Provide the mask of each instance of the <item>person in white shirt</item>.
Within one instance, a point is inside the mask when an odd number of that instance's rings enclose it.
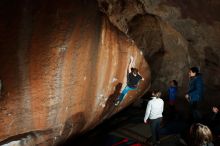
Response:
[[[153,96],[151,100],[148,102],[144,119],[144,122],[146,125],[149,118],[149,121],[152,134],[152,141],[154,146],[160,143],[159,138],[159,132],[160,124],[162,120],[162,115],[164,107],[164,101],[160,98],[161,94],[162,93],[158,90],[153,90],[152,95]]]

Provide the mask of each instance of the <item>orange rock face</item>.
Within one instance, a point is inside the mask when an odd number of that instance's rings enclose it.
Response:
[[[72,1],[68,0],[61,1],[43,0],[25,1],[14,0],[13,3],[3,0],[0,5],[1,7],[0,42],[0,77],[2,84],[0,103],[0,144],[33,145],[56,145],[70,136],[79,134],[93,128],[104,120],[110,117],[134,101],[143,94],[150,87],[150,73],[148,65],[143,58],[142,53],[129,38],[112,26],[104,15],[98,11],[96,1],[76,0]],[[126,84],[126,71],[129,61],[130,56],[133,56],[135,60],[135,65],[145,79],[136,91],[130,91],[119,107],[114,107],[114,101],[120,93],[120,91]]]

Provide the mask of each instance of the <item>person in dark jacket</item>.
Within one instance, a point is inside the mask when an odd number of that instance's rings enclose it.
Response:
[[[201,74],[199,73],[199,69],[196,67],[191,67],[189,71],[189,79],[190,77],[189,84],[187,94],[185,96],[190,105],[190,112],[193,122],[198,122],[202,118],[201,114],[198,109],[198,105],[202,99],[203,97],[203,87],[204,89],[203,80]]]
[[[125,88],[123,90],[118,98],[115,103],[115,106],[118,106],[123,99],[124,97],[128,92],[128,91],[137,89],[139,81],[141,80],[145,80],[144,79],[139,73],[137,68],[133,68],[132,65],[134,60],[132,56],[130,59],[130,61],[127,71],[127,84]]]
[[[214,134],[218,135],[219,137],[220,135],[220,111],[219,110],[220,108],[217,108],[220,107],[220,106],[216,107],[215,105],[214,107],[212,107],[213,116],[212,117],[211,122],[212,120],[212,124],[213,128],[212,126]]]
[[[206,117],[208,118],[204,120],[206,121],[207,125],[209,125],[210,129],[212,130],[213,134],[219,137],[220,137],[220,110],[219,112],[220,107],[219,109],[220,106],[214,106],[213,105],[211,114]]]

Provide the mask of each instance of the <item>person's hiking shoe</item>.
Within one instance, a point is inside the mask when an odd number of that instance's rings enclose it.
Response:
[[[185,142],[186,141],[181,138],[179,138],[179,141],[181,145],[187,146],[187,143]]]
[[[120,102],[118,99],[115,103],[115,106],[117,106],[121,103]]]
[[[160,144],[160,141],[157,141],[156,144]]]

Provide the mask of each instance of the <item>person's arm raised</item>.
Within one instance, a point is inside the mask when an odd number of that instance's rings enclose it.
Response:
[[[130,60],[129,65],[127,71],[128,69],[128,73],[132,72],[131,71],[132,65],[134,60],[133,56],[130,56]]]

